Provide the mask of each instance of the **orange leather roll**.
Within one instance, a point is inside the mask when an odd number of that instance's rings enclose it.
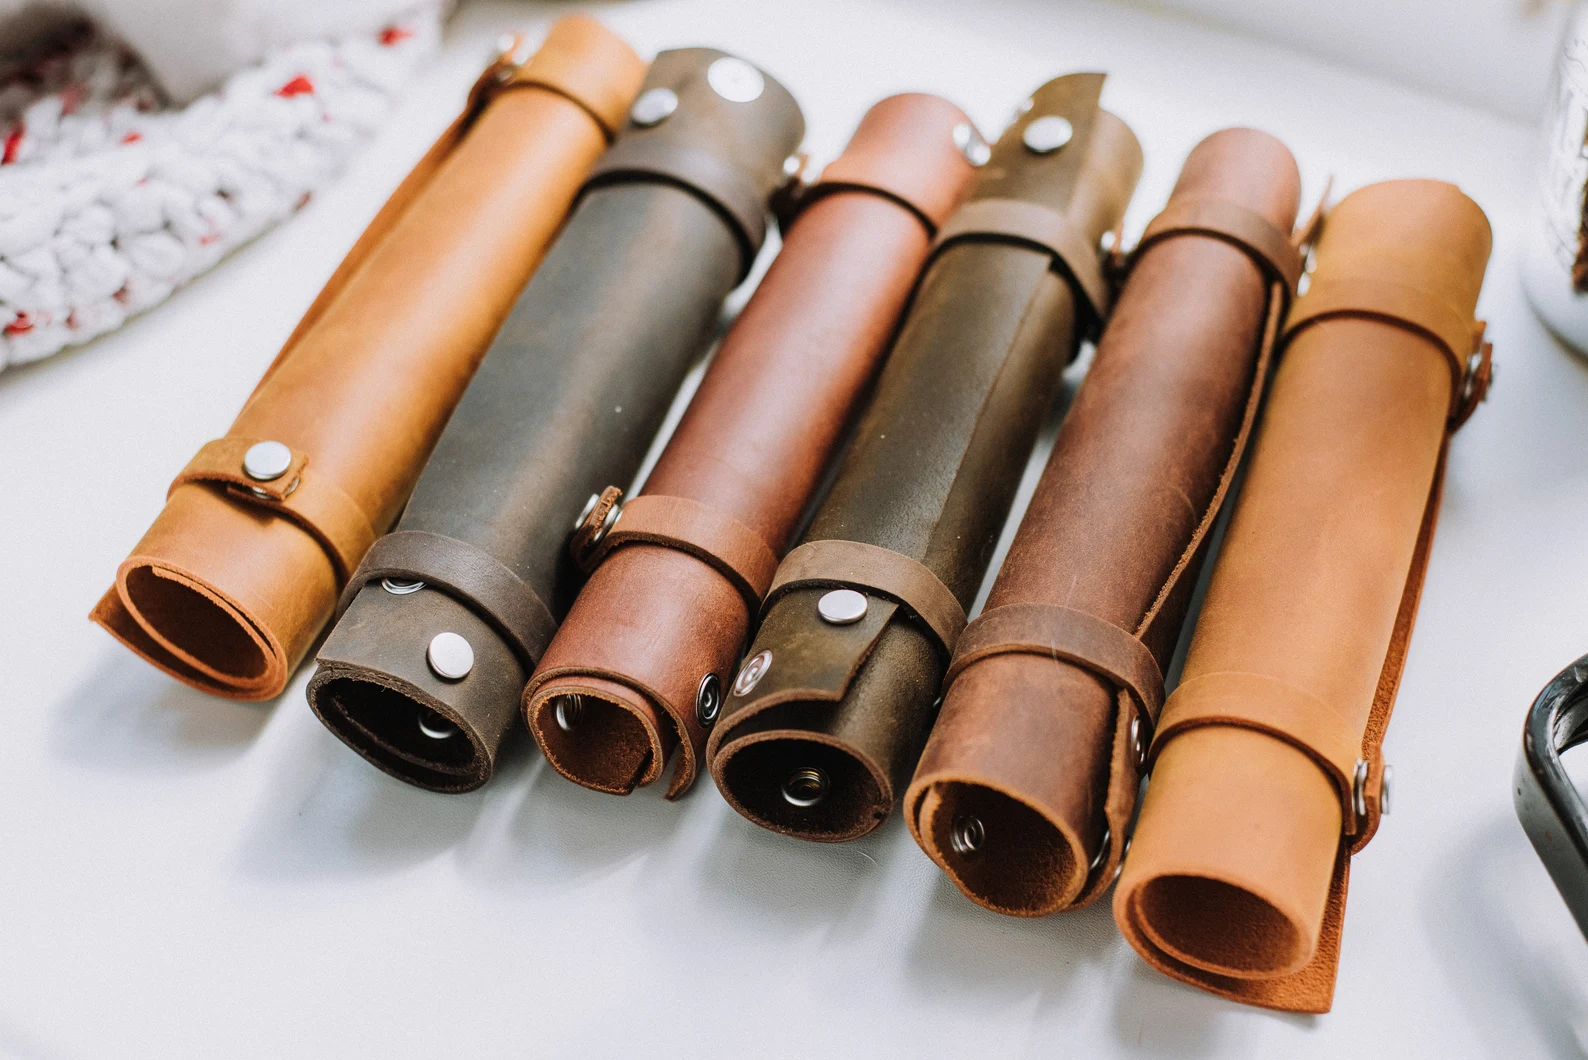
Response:
[[[507,54],[482,75],[464,112],[399,187],[337,270],[248,400],[226,437],[206,444],[172,484],[166,506],[117,573],[116,583],[90,617],[153,664],[201,690],[239,699],[265,699],[279,694],[330,617],[347,577],[395,517],[494,333],[550,243],[589,171],[619,126],[645,75],[645,64],[623,41],[589,17],[570,16],[555,23],[540,50],[524,61]]]
[[[1324,223],[1310,285],[1291,311],[1267,410],[1178,685],[1162,710],[1148,760],[1152,776],[1112,907],[1123,934],[1148,962],[1177,979],[1244,1003],[1302,1012],[1326,1012],[1332,1003],[1350,857],[1371,839],[1384,808],[1385,769],[1379,749],[1394,701],[1432,540],[1448,439],[1485,393],[1490,355],[1474,313],[1492,241],[1483,211],[1451,184],[1419,180],[1374,184],[1343,199]]]

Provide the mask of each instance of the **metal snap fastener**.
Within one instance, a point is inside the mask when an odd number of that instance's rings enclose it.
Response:
[[[764,78],[758,70],[744,60],[725,55],[713,62],[707,70],[707,81],[711,88],[722,98],[734,103],[748,103],[758,98],[764,90]]]
[[[772,661],[772,654],[770,650],[764,650],[747,660],[738,675],[733,686],[733,694],[743,697],[749,694],[769,669]]]
[[[984,826],[979,817],[971,815],[959,815],[952,820],[950,831],[950,844],[953,851],[961,857],[967,859],[975,855],[980,849],[985,838]]]
[[[431,670],[438,676],[449,681],[461,680],[469,674],[474,662],[474,653],[468,641],[460,635],[449,631],[439,633],[430,641],[427,651],[427,661]]]
[[[818,614],[825,622],[837,625],[847,625],[858,621],[866,615],[868,604],[867,599],[863,594],[851,589],[837,589],[824,594],[818,602]]]
[[[679,101],[675,92],[665,87],[658,87],[647,91],[640,95],[631,108],[630,119],[636,125],[642,127],[651,127],[660,123],[670,116],[678,107]]]
[[[599,493],[592,493],[580,512],[573,525],[573,529],[576,533],[583,525],[593,511],[599,501]]]
[[[569,694],[556,697],[554,701],[554,717],[559,728],[566,732],[573,732],[581,719],[584,709],[584,703],[581,695]]]
[[[263,482],[272,481],[282,476],[290,468],[293,458],[291,449],[284,444],[276,441],[262,441],[250,447],[246,452],[243,459],[243,469],[249,478]]]
[[[825,796],[829,789],[829,782],[825,772],[815,768],[805,768],[796,771],[789,776],[783,785],[782,794],[786,802],[798,808],[807,808],[817,805]]]
[[[1354,770],[1352,792],[1352,808],[1354,813],[1358,818],[1367,816],[1366,793],[1366,787],[1369,771],[1369,763],[1364,759],[1358,759]]]
[[[408,595],[423,589],[425,585],[424,581],[395,579],[387,577],[382,579],[380,584],[385,591],[394,595]]]
[[[1089,864],[1088,874],[1096,872],[1106,859],[1111,843],[1111,829],[1106,825],[1101,838],[1098,851]]]
[[[1394,769],[1391,765],[1386,764],[1383,769],[1380,793],[1380,811],[1384,816],[1391,813],[1391,793]]]
[[[458,730],[452,723],[435,711],[422,708],[417,717],[419,730],[424,736],[437,740],[448,739],[457,734]]]
[[[971,124],[962,122],[953,127],[952,134],[953,143],[970,165],[978,168],[986,164],[991,155],[991,148],[977,130]]]
[[[697,719],[703,728],[709,728],[719,716],[722,704],[721,681],[714,672],[708,672],[702,679],[698,687],[696,705]]]
[[[1147,749],[1146,742],[1143,737],[1143,728],[1140,716],[1134,716],[1131,721],[1128,735],[1134,763],[1138,770],[1144,766],[1147,758]]]
[[[1036,119],[1029,123],[1023,132],[1022,141],[1025,147],[1032,152],[1039,155],[1049,154],[1066,145],[1073,137],[1073,126],[1067,119],[1056,115],[1048,115]]]

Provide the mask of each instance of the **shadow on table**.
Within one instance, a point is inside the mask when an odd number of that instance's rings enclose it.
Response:
[[[47,732],[51,755],[76,765],[104,770],[166,774],[212,768],[228,763],[248,749],[272,715],[275,702],[252,703],[232,701],[202,693],[179,682],[118,647],[104,652],[81,683],[54,705]]]
[[[1588,953],[1585,944],[1516,819],[1506,814],[1474,827],[1466,844],[1434,868],[1424,881],[1424,926],[1452,988],[1469,1014],[1468,1024],[1481,1037],[1486,1052],[1496,1056],[1525,1056],[1537,1052],[1554,1057],[1588,1057]]]

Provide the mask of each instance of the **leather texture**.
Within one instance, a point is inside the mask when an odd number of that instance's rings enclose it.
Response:
[[[719,62],[745,73],[749,65],[710,48],[663,51],[652,66],[643,89],[675,92],[678,107],[657,124],[629,124],[600,163],[546,260],[510,313],[435,448],[394,533],[374,548],[343,594],[344,611],[318,655],[319,668],[309,685],[310,705],[331,730],[377,767],[414,784],[440,791],[467,791],[487,781],[528,679],[578,587],[579,576],[566,547],[585,498],[635,474],[685,374],[706,349],[727,294],[745,275],[766,223],[766,202],[783,178],[783,162],[801,141],[804,123],[792,96],[768,76],[755,100],[732,102],[711,88],[708,71]],[[462,679],[442,677],[428,663],[428,645],[443,631],[461,635],[473,649],[474,665]],[[727,187],[750,189],[763,206],[753,219],[725,206],[715,195]],[[407,593],[391,593],[392,580],[425,585]],[[690,181],[695,171],[714,175],[705,187]]]
[[[1083,277],[1101,275],[1098,244],[1120,221],[1141,170],[1141,149],[1124,123],[1097,106],[1105,75],[1076,73],[1044,84],[996,144],[967,201],[944,226],[868,408],[802,544],[784,563],[755,638],[706,750],[713,779],[734,809],[765,827],[799,838],[837,842],[866,834],[884,820],[913,769],[936,713],[934,703],[965,615],[979,587],[1041,423],[1061,392],[1062,373],[1107,300],[1089,291]],[[1022,142],[1030,123],[1053,115],[1069,120],[1074,136],[1059,149],[1039,154]],[[819,601],[837,588],[864,595],[864,615],[840,624],[819,617]]]
[[[1279,324],[1300,271],[1301,256],[1290,241],[1301,195],[1299,173],[1290,152],[1275,138],[1251,129],[1229,129],[1205,138],[1190,154],[1165,208],[1143,234],[1088,374],[1077,393],[982,613],[960,638],[946,684],[944,704],[905,799],[906,819],[916,840],[963,892],[991,910],[1034,916],[1089,903],[1105,890],[1116,874],[1135,807],[1143,749],[1163,701],[1163,680],[1198,574],[1205,541],[1239,464],[1260,401]]]
[[[1480,208],[1449,183],[1410,179],[1370,185],[1341,200],[1324,223],[1311,282],[1290,314],[1267,407],[1177,687],[1165,704],[1150,753],[1151,778],[1113,902],[1114,915],[1128,941],[1149,963],[1177,979],[1244,1003],[1307,1013],[1329,1010],[1336,976],[1350,856],[1370,839],[1381,815],[1384,766],[1379,749],[1398,687],[1432,539],[1449,436],[1481,396],[1489,374],[1488,349],[1473,316],[1491,246],[1490,228]]]
[[[627,502],[598,547],[598,564],[524,692],[525,719],[551,764],[571,780],[620,795],[659,779],[670,756],[678,755],[667,796],[678,797],[695,781],[706,736],[782,554],[864,390],[874,377],[938,226],[968,186],[972,168],[953,142],[953,130],[969,121],[956,106],[935,96],[912,94],[887,98],[870,108],[845,151],[796,196],[781,251],[721,346],[641,493]],[[575,698],[578,722],[570,728],[565,723]]]
[[[276,697],[332,616],[339,591],[379,531],[390,526],[502,319],[545,251],[644,76],[644,62],[622,41],[594,20],[574,15],[556,22],[541,49],[524,64],[504,57],[484,73],[466,109],[391,197],[315,301],[224,437],[205,446],[172,485],[164,508],[90,616],[154,665],[204,691],[244,700]],[[242,473],[242,456],[253,442],[283,442],[293,454],[286,475],[259,483]]]

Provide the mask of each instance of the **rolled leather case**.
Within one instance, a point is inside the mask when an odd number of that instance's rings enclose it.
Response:
[[[1301,257],[1290,236],[1299,205],[1300,177],[1293,157],[1278,140],[1252,129],[1229,129],[1206,138],[1190,153],[1167,205],[1142,234],[1091,367],[1077,393],[982,613],[961,634],[946,678],[943,707],[904,801],[906,820],[917,842],[967,896],[995,911],[1034,916],[1091,902],[1113,881],[1134,811],[1141,759],[1164,696],[1162,673],[1178,638],[1209,533],[1240,461],[1258,407],[1280,322],[1301,272]]]
[[[467,791],[486,782],[527,680],[573,597],[579,575],[567,556],[570,531],[591,491],[634,476],[686,372],[705,350],[728,292],[746,276],[764,238],[769,200],[804,132],[800,111],[786,89],[742,60],[709,48],[663,51],[653,64],[628,125],[599,163],[547,259],[513,308],[441,437],[394,532],[373,547],[341,596],[342,614],[323,646],[307,692],[313,710],[334,733],[377,767],[413,784],[439,791]]]
[[[1036,438],[1084,334],[1105,318],[1109,294],[1097,253],[1101,237],[1118,224],[1141,171],[1141,148],[1125,124],[1098,106],[1104,75],[1078,74],[1049,81],[997,142],[968,200],[945,223],[872,399],[806,537],[780,564],[762,611],[761,625],[707,745],[713,780],[736,811],[767,828],[807,840],[842,841],[865,835],[885,819],[914,766],[933,720],[938,689]]]
[[[206,444],[173,482],[163,511],[126,561],[90,617],[148,661],[195,688],[232,698],[256,700],[277,696],[331,617],[342,587],[379,533],[389,527],[500,323],[537,264],[639,88],[646,65],[623,41],[589,17],[571,16],[556,21],[540,50],[523,62],[507,53],[482,75],[465,110],[396,190],[334,274],[255,389],[225,437]]]
[[[1350,856],[1370,841],[1384,809],[1385,773],[1380,747],[1398,686],[1431,544],[1449,438],[1484,395],[1490,375],[1489,350],[1474,312],[1491,246],[1490,228],[1481,209],[1449,183],[1412,179],[1371,185],[1343,199],[1324,223],[1310,284],[1290,311],[1273,384],[1242,489],[1211,578],[1179,683],[1163,708],[1149,754],[1151,777],[1112,906],[1126,940],[1152,965],[1177,979],[1241,1002],[1291,1011],[1326,1012],[1332,1003]]]
[[[565,776],[594,789],[622,795],[657,780],[674,749],[682,750],[667,795],[679,797],[696,780],[698,758],[776,566],[862,392],[875,373],[937,230],[965,189],[973,170],[952,136],[970,122],[956,106],[933,95],[890,96],[870,109],[844,153],[826,168],[820,180],[799,192],[780,252],[721,346],[640,494],[627,502],[595,548],[596,566],[524,691],[525,718],[549,761]]]

